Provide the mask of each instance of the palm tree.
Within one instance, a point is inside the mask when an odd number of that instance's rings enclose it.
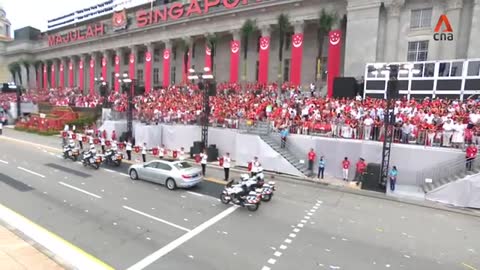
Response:
[[[242,40],[241,42],[243,46],[244,59],[243,64],[243,72],[242,70],[244,80],[246,79],[247,73],[247,60],[246,62],[248,55],[248,42],[252,34],[253,34],[257,31],[256,22],[255,20],[247,19],[243,24],[241,28],[241,32]]]
[[[8,66],[8,68],[12,76],[13,82],[17,83],[16,82],[17,77],[17,73],[19,73],[20,69],[20,64],[17,62],[11,62]],[[20,77],[19,78],[21,81]]]
[[[207,44],[209,47],[211,51],[211,56],[210,54],[211,62],[211,69],[212,74],[216,74],[214,72],[214,60],[216,45],[219,39],[219,37],[217,33],[213,33],[215,34],[208,34],[206,38]]]
[[[278,87],[279,95],[281,92],[281,86],[283,82],[282,74],[283,68],[283,51],[285,40],[286,34],[291,26],[288,15],[281,13],[277,18],[277,24],[275,28],[276,28],[278,32],[279,42],[279,53],[278,58],[279,62],[278,79],[279,83]]]
[[[329,13],[322,9],[319,16],[318,22],[318,36],[317,34],[318,42],[318,50],[316,66],[316,73],[317,87],[321,79],[321,75],[320,68],[323,50],[323,47],[325,38],[332,29],[333,25],[337,23],[338,18],[336,13]]]

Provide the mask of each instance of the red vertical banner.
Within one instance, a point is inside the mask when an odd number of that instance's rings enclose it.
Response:
[[[115,57],[115,63],[114,70],[115,74],[119,74],[121,77],[120,70],[120,57],[121,56],[117,55]],[[120,89],[120,85],[119,78],[115,77],[114,86],[114,91],[118,93]]]
[[[56,64],[52,63],[51,68],[51,80],[50,84],[51,88],[56,88],[56,78],[55,69],[55,65]]]
[[[150,51],[147,51],[145,54],[145,70],[144,74],[145,86],[145,93],[147,94],[150,92],[152,85],[151,86],[152,76],[151,77],[152,69],[152,55]]]
[[[234,83],[238,82],[240,58],[240,41],[236,40],[232,40],[230,48],[231,52],[230,61],[230,83]]]
[[[207,44],[205,47],[205,67],[210,69],[211,73],[212,71],[212,65],[211,56],[212,58],[211,53],[211,49]]]
[[[297,33],[292,36],[291,60],[291,65],[290,80],[292,84],[297,85],[297,86],[301,84],[301,72],[303,53],[303,40],[304,36],[303,33]]]
[[[60,88],[64,88],[65,86],[64,81],[65,83],[64,79],[64,76],[65,72],[64,71],[64,67],[63,63],[64,62],[60,63],[59,72],[59,86]]]
[[[79,81],[79,86],[80,90],[84,91],[84,63],[82,59],[80,59],[79,64],[79,77],[78,75]]]
[[[170,63],[171,53],[170,49],[165,49],[163,53],[163,87],[166,88],[170,85]]]
[[[73,60],[70,60],[69,62],[68,77],[69,87],[72,88],[74,87],[74,81],[73,64]]]
[[[108,57],[104,56],[102,58],[102,77],[104,81],[107,81],[107,58]]]
[[[95,93],[95,60],[93,56],[90,60],[89,81],[89,85],[90,95],[94,95]]]
[[[329,32],[329,38],[328,60],[327,67],[327,87],[328,85],[327,94],[328,97],[332,97],[333,93],[333,89],[334,83],[335,78],[339,76],[340,71],[341,51],[341,37],[342,33],[341,30],[334,30]]]
[[[136,74],[135,73],[135,57],[134,53],[131,53],[129,57],[129,73],[130,79],[134,79]]]
[[[47,68],[47,64],[44,64],[43,67],[43,87],[45,90],[48,89],[48,77]]]
[[[259,64],[259,72],[258,76],[259,80],[259,83],[265,84],[268,83],[269,61],[270,39],[269,35],[264,37],[260,37]]]

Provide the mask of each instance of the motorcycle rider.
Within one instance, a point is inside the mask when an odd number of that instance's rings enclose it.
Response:
[[[96,149],[94,144],[91,144],[90,147],[89,151],[87,151],[84,155],[84,161],[88,161],[91,158],[95,157],[96,153]]]

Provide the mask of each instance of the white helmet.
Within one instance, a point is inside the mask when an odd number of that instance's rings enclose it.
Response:
[[[71,138],[69,141],[70,144],[74,144],[74,142]]]
[[[240,177],[241,180],[248,180],[250,178],[248,174],[241,174]]]
[[[90,145],[90,149],[95,149],[95,147],[92,143],[92,145]]]

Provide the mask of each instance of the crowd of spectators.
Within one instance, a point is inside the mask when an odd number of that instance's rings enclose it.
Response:
[[[319,97],[286,84],[282,86],[282,95],[278,94],[276,85],[266,85],[254,84],[242,85],[225,83],[217,85],[217,95],[210,98],[210,121],[212,125],[221,127],[238,128],[242,122],[252,125],[259,121],[268,122],[275,130],[288,129],[290,133],[335,137],[348,139],[383,140],[384,130],[383,122],[387,100],[356,97],[352,99],[343,98],[339,99]],[[395,117],[394,138],[396,142],[426,145],[463,148],[466,143],[480,143],[480,101],[471,99],[463,101],[436,98],[419,100],[403,98],[395,101],[393,110]],[[133,101],[136,118],[148,124],[165,123],[180,123],[187,124],[198,123],[203,114],[203,95],[196,87],[182,86],[172,86],[167,89],[154,90],[148,94],[136,96]],[[83,95],[77,89],[63,89],[65,90],[27,91],[22,97],[22,101],[47,102],[59,106],[96,107],[103,102],[103,98],[97,95]],[[126,93],[111,93],[106,99],[115,112],[126,112],[128,105],[128,99]],[[1,94],[0,103],[3,107],[16,100],[15,94]]]

